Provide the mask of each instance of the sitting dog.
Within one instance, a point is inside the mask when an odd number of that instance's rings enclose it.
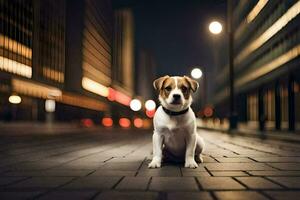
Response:
[[[174,161],[185,161],[184,166],[188,168],[197,168],[198,166],[195,159],[199,162],[204,162],[201,156],[204,146],[204,141],[197,133],[196,120],[195,115],[190,106],[192,102],[192,92],[196,92],[199,86],[198,82],[186,76],[181,77],[177,76],[170,77],[169,75],[156,79],[153,83],[154,88],[159,92],[159,100],[161,105],[157,110],[154,116],[153,123],[154,123],[153,144],[153,158],[151,162],[148,166],[150,168],[157,168],[161,167],[162,159],[168,159]]]

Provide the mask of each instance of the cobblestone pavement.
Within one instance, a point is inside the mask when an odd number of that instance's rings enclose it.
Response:
[[[161,169],[148,169],[147,165],[151,158],[151,133],[135,131],[102,131],[102,133],[89,133],[58,135],[12,136],[0,136],[0,199],[107,199],[111,200],[126,199],[222,199],[287,199],[291,200],[300,198],[300,144],[272,141],[264,141],[252,138],[234,137],[219,133],[199,130],[206,142],[204,161],[197,169],[189,169],[183,168],[182,164],[164,164]]]

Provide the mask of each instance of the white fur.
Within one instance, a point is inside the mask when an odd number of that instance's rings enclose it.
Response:
[[[181,157],[185,159],[185,167],[192,168],[196,168],[199,166],[195,161],[195,155],[199,157],[200,162],[203,162],[201,155],[204,147],[204,143],[202,138],[197,134],[196,120],[195,115],[190,106],[192,102],[192,96],[186,101],[181,91],[177,86],[178,81],[178,77],[173,77],[175,81],[176,86],[170,93],[169,97],[167,99],[163,99],[160,95],[159,99],[162,106],[159,107],[156,112],[153,120],[154,124],[153,143],[153,158],[151,162],[148,167],[151,168],[156,168],[161,167],[161,164],[163,156],[163,151],[166,151],[179,158]],[[166,114],[162,107],[163,106],[169,110],[176,111],[180,111],[189,108],[188,112],[184,114],[173,116]],[[180,105],[176,105],[170,104],[172,100],[174,94],[180,94],[182,102]]]

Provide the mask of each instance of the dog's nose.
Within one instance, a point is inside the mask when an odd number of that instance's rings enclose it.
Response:
[[[179,100],[181,96],[178,94],[173,94],[173,99],[175,100]]]

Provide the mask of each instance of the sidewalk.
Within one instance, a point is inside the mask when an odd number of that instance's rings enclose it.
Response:
[[[100,128],[99,126],[87,127],[82,126],[79,122],[75,123],[54,123],[50,124],[39,122],[34,122],[36,123],[30,122],[0,122],[0,135],[42,135],[40,134],[49,135],[47,134],[54,135],[60,134],[75,133],[79,133],[85,131],[92,131],[96,130]]]
[[[258,138],[263,139],[276,140],[289,142],[294,143],[300,143],[300,135],[299,133],[295,133],[282,131],[264,131],[246,130],[234,130],[236,131],[231,131],[231,134],[240,136]],[[230,134],[227,130],[222,130],[213,128],[201,127],[197,127],[200,129],[211,131],[216,131],[221,132],[226,134]]]
[[[151,158],[152,145],[150,132],[146,132],[115,130],[103,132],[74,134],[29,136],[25,135],[21,137],[17,136],[0,135],[0,149],[1,153],[0,168],[0,199],[110,199],[157,199],[161,200],[204,199],[212,200],[241,199],[245,200],[268,199],[296,199],[300,194],[300,145],[296,143],[289,143],[281,141],[266,140],[237,136],[232,136],[218,132],[199,130],[199,134],[203,135],[206,145],[204,156],[204,162],[196,169],[187,169],[181,164],[164,163],[163,167],[158,169],[148,169],[147,166]]]

